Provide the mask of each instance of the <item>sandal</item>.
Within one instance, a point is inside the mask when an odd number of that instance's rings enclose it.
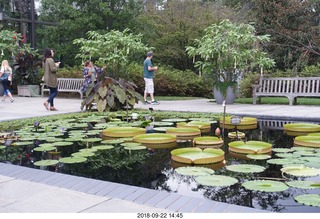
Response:
[[[49,111],[49,106],[48,108],[49,103],[48,102],[44,102],[43,104],[48,111]]]
[[[50,107],[50,111],[59,111],[54,107]]]

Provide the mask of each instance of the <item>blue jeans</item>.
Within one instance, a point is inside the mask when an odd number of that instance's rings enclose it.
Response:
[[[50,93],[50,95],[47,101],[48,101],[51,107],[55,106],[54,105],[54,102],[53,101],[55,97],[56,97],[58,93],[58,89],[57,87],[53,88],[54,87],[49,87]]]

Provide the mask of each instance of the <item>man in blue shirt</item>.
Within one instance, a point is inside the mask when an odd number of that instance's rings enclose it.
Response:
[[[152,64],[151,60],[153,57],[153,53],[154,52],[150,51],[147,53],[147,57],[144,61],[144,75],[145,85],[144,98],[145,104],[151,104],[155,105],[159,104],[154,98],[154,85],[153,81],[154,75],[154,71],[155,71],[159,70],[157,66],[153,67]],[[151,102],[147,101],[147,95],[149,94],[151,98]]]

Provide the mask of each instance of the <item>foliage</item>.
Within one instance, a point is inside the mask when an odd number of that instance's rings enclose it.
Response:
[[[97,59],[99,64],[106,64],[110,68],[114,75],[110,75],[114,77],[116,76],[119,77],[119,72],[125,70],[130,61],[130,57],[136,56],[151,49],[152,48],[148,47],[141,42],[142,34],[135,35],[131,33],[129,29],[126,29],[122,32],[113,30],[105,34],[101,34],[95,31],[91,31],[87,32],[88,39],[80,38],[73,41],[74,44],[80,45],[80,53],[75,56],[81,58],[83,62],[86,60]]]
[[[261,50],[259,44],[264,43],[269,41],[270,36],[266,35],[257,36],[255,29],[251,24],[233,23],[227,19],[222,21],[218,24],[214,24],[205,29],[205,33],[203,37],[195,40],[195,46],[188,46],[186,50],[189,56],[194,58],[195,66],[199,69],[200,73],[206,73],[213,74],[217,82],[221,80],[225,82],[235,81],[240,73],[244,73],[249,69],[256,67],[263,68],[268,68],[274,66],[274,61],[266,56],[268,55]]]
[[[1,32],[0,30],[0,59],[2,60],[4,59],[11,60],[11,58],[12,54],[17,52],[19,49],[19,43],[21,40],[22,35],[13,31],[6,30],[2,30]]]
[[[239,85],[240,86],[239,95],[242,98],[247,98],[252,97],[252,91],[253,93],[252,85],[257,84],[259,84],[260,74],[261,73],[250,73],[246,75],[245,76],[241,81]]]
[[[81,104],[81,109],[83,109],[86,105],[86,109],[89,110],[92,108],[92,103],[96,102],[97,106],[97,110],[100,112],[107,111],[115,111],[125,108],[123,107],[128,107],[132,109],[135,104],[139,101],[143,101],[143,97],[135,91],[136,85],[121,78],[118,81],[112,78],[107,77],[103,81],[99,82],[94,86],[92,82],[88,87],[86,93],[86,97]]]
[[[270,42],[264,46],[275,61],[276,59],[276,67],[282,70],[289,69],[294,69],[296,72],[301,70],[302,67],[309,64],[316,64],[319,60],[320,49],[319,46],[320,42],[319,33],[319,15],[320,5],[319,1],[298,1],[286,0],[278,1],[263,0],[259,1],[256,1],[254,10],[255,14],[254,18],[256,23],[257,31],[262,34],[267,34],[271,35]]]

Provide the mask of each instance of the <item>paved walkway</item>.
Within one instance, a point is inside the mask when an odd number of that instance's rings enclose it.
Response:
[[[205,200],[164,192],[96,180],[66,175],[63,174],[0,163],[0,213],[39,213],[43,212],[48,213],[109,213],[113,212],[120,213],[135,213],[130,218],[138,218],[137,213],[148,212],[154,213],[158,212],[167,213],[173,212],[194,213],[214,213],[229,212],[258,213],[265,212],[255,209],[221,203],[209,200]],[[14,103],[6,102],[0,102],[0,121],[28,118],[29,117],[44,116],[64,113],[79,112],[81,99],[70,99],[56,98],[55,105],[59,110],[53,112],[45,110],[43,103],[46,99],[39,97],[35,98],[23,97],[16,97]],[[320,121],[320,116],[319,107],[276,105],[243,105],[235,104],[226,106],[226,112],[231,114],[267,117],[275,117],[314,120]],[[154,110],[158,110],[222,113],[223,107],[206,99],[179,101],[162,101],[160,105],[149,105],[137,104],[135,108],[143,108],[147,109],[151,106]],[[146,215],[140,218],[156,218],[154,214],[153,217]]]

